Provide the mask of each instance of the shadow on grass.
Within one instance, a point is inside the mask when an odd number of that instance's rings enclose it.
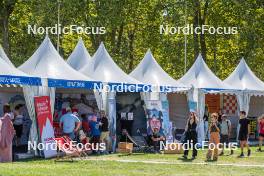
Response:
[[[189,158],[186,159],[182,157],[178,158],[177,160],[185,162],[192,162],[196,159],[190,159],[192,158],[188,159]]]

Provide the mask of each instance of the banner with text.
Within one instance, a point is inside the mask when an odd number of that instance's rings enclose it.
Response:
[[[36,116],[38,125],[38,129],[40,138],[40,141],[45,147],[43,151],[44,156],[45,158],[49,158],[55,156],[56,156],[57,152],[56,150],[52,150],[52,145],[56,145],[56,141],[54,141],[54,131],[52,123],[53,121],[50,104],[50,97],[48,96],[40,96],[38,97],[34,97],[35,103]]]

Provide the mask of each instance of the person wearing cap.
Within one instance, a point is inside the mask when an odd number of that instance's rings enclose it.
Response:
[[[71,108],[69,107],[67,107],[66,110],[66,114],[63,115],[60,119],[60,128],[64,129],[63,130],[63,134],[69,136],[73,141],[75,138],[75,136],[78,131],[79,130],[81,126],[81,122],[79,118],[75,115],[72,112]]]
[[[197,155],[197,150],[196,145],[198,140],[197,137],[197,133],[196,129],[198,124],[198,119],[195,111],[193,110],[192,109],[189,115],[185,129],[185,135],[184,144],[185,144],[189,145],[184,149],[184,153],[183,158],[186,159],[187,159],[190,146],[191,146],[191,142],[193,144],[193,148],[192,159],[195,159]]]
[[[222,117],[222,119],[220,123],[220,141],[222,145],[223,145],[221,154],[219,155],[224,155],[224,148],[229,145],[229,140],[231,132],[231,121],[228,119],[226,114],[223,114]],[[231,155],[233,154],[233,150],[231,148]]]

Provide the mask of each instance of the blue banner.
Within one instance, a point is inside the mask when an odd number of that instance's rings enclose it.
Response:
[[[41,79],[37,77],[33,77],[19,76],[4,75],[0,75],[0,84],[7,84],[24,85],[40,86],[42,85],[41,83]]]
[[[102,83],[94,81],[89,81],[73,80],[68,80],[58,79],[54,79],[48,78],[48,86],[50,87],[67,88],[78,88],[93,89],[97,89]]]

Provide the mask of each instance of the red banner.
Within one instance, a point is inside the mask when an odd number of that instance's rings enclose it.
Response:
[[[50,97],[46,96],[42,96],[40,97],[35,97],[35,108],[37,119],[40,135],[41,137],[42,135],[43,129],[46,123],[46,122],[48,118],[50,122],[53,122],[51,111],[50,104]]]
[[[51,111],[50,102],[50,97],[48,96],[39,96],[41,97],[36,97],[34,98],[36,115],[39,131],[40,141],[48,148],[45,148],[44,153],[45,158],[51,157],[56,155],[56,149],[55,151],[50,148],[48,144],[50,144],[55,143],[54,138],[53,120]]]

